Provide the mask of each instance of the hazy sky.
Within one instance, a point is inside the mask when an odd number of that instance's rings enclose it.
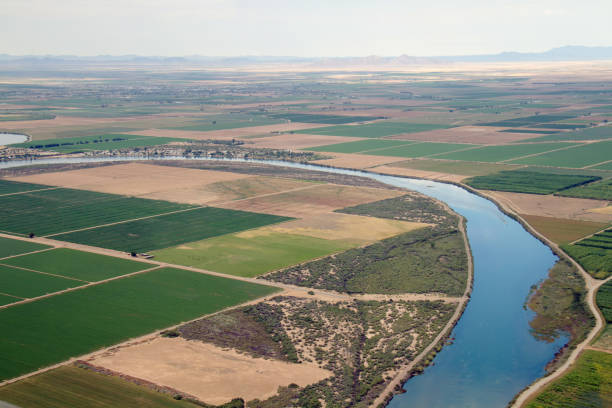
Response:
[[[612,0],[311,0],[0,0],[0,53],[17,54],[64,54],[87,55],[113,54],[166,55],[172,56],[193,54],[219,56],[237,55],[316,56],[415,55],[419,56],[494,53],[505,51],[542,51],[562,45],[612,46]]]

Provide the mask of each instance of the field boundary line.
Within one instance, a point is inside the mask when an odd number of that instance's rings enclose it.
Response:
[[[277,195],[299,191],[317,187],[328,184],[333,184],[331,183],[326,183],[322,184],[314,183],[315,184],[295,188],[293,189],[286,190],[279,192],[268,193],[239,199],[226,201],[215,202],[211,202],[211,206],[225,205],[238,202],[254,199]]]
[[[608,160],[606,161],[605,161],[589,165],[583,167],[580,169],[590,169],[590,168],[605,164],[610,163],[612,163],[612,160]],[[605,180],[603,177],[602,180]]]
[[[28,298],[24,298],[20,297],[10,294],[4,292],[0,292],[0,295],[2,295],[18,299],[26,299]]]
[[[16,269],[32,272],[47,275],[66,279],[71,280],[80,281],[78,282],[92,283],[89,281],[87,281],[80,279],[55,274],[36,270],[24,267],[17,266],[3,263],[0,262],[0,265]]]
[[[66,293],[84,289],[89,287],[98,285],[106,283],[112,281],[132,276],[143,273],[149,272],[153,270],[161,268],[159,265],[154,267],[138,271],[102,280],[71,288],[69,288],[59,291],[31,298],[25,298],[24,300],[1,306],[0,305],[0,310],[11,307],[21,304],[28,303],[42,299]],[[4,383],[0,383],[0,387],[1,385]]]
[[[165,213],[148,216],[131,219],[104,224],[68,231],[51,234],[41,236],[46,238],[61,235],[88,230],[110,226],[120,224],[147,219],[154,218],[166,215],[196,210],[208,207],[206,206],[198,206],[198,207],[180,210],[173,211]]]
[[[535,153],[522,156],[515,157],[501,161],[496,162],[498,163],[502,163],[509,162],[522,159],[525,158],[547,154],[553,152],[567,150],[574,148],[576,148],[587,144],[589,143],[580,143],[572,146],[568,146],[550,150],[538,153]]]
[[[0,197],[4,197],[9,196],[18,195],[36,192],[52,190],[63,188],[64,187],[54,186],[56,187],[52,187],[34,190],[25,191],[12,193],[0,194]]]
[[[4,261],[5,260],[14,258],[22,256],[44,252],[56,249],[56,247],[50,247],[52,248],[47,248],[30,252],[14,255],[7,256],[7,257],[0,258],[0,262]]]
[[[424,156],[420,156],[423,157],[429,158],[431,157],[446,154],[465,151],[472,150],[484,147],[483,145],[472,145],[472,146],[465,148],[463,148],[446,152],[435,153],[430,155]],[[457,161],[461,162],[461,160],[450,160],[453,161]]]
[[[591,234],[578,239],[574,241],[569,243],[569,245],[573,245],[578,242],[582,240],[587,239],[597,234],[607,231],[607,230],[612,228],[609,224],[608,226],[599,231],[595,232]]]
[[[589,346],[585,347],[585,350],[591,350],[605,353],[610,354],[612,354],[612,350],[602,348],[593,346]]]

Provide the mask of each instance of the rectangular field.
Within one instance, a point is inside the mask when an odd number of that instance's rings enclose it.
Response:
[[[27,234],[32,232],[38,235],[47,235],[131,219],[160,214],[184,209],[193,208],[193,206],[162,201],[136,198],[72,189],[59,188],[51,190],[40,191],[0,197],[0,205],[3,210],[0,214],[0,229],[15,233]]]
[[[0,259],[7,257],[50,248],[49,246],[25,241],[0,237]]]
[[[445,154],[437,156],[436,158],[452,160],[484,162],[496,162],[505,161],[510,159],[549,151],[565,147],[575,146],[577,144],[557,143],[544,143],[540,144],[520,144],[504,145],[484,146],[479,148]]]
[[[585,185],[573,188],[560,192],[559,195],[571,197],[587,198],[605,200],[612,201],[612,177],[611,179],[603,180]]]
[[[0,262],[5,264],[71,278],[90,282],[94,282],[151,268],[155,266],[147,263],[112,257],[98,254],[79,251],[66,248],[59,248],[57,249],[31,254],[8,259]]]
[[[274,288],[172,268],[163,268],[78,290],[11,307],[0,311],[0,363],[0,380],[11,378],[135,337],[235,305],[274,292]]]
[[[524,219],[539,232],[557,244],[567,243],[572,242],[586,236],[602,230],[607,224],[597,222],[548,217],[520,214]]]
[[[289,120],[293,122],[328,124],[343,124],[357,122],[363,122],[383,119],[383,117],[377,116],[355,116],[335,115],[317,114],[295,113],[287,113],[285,114],[275,114],[270,116],[275,118]]]
[[[528,164],[559,167],[580,168],[604,162],[609,161],[612,156],[612,141],[604,141],[600,142],[585,144],[568,149],[546,153],[540,155],[514,160],[511,163],[524,164]]]
[[[212,207],[206,207],[183,212],[169,214],[151,218],[122,223],[64,234],[54,235],[55,239],[129,252],[138,252],[156,250],[225,234],[263,226],[289,220],[290,218],[273,215],[242,211],[238,211]]]
[[[549,141],[578,141],[597,140],[612,139],[612,126],[608,125],[609,126],[600,126],[577,130],[572,132],[558,133],[551,135],[538,137],[533,139],[529,139],[530,142]],[[568,125],[567,126],[575,127],[578,125]]]
[[[86,282],[49,275],[21,269],[19,269],[4,265],[0,265],[0,292],[12,296],[23,298],[31,298],[86,284]]]
[[[8,180],[0,179],[0,196],[8,194],[12,194],[19,193],[36,190],[49,188],[49,186],[45,185],[25,183],[20,183]]]
[[[128,134],[107,134],[101,135],[53,139],[48,139],[40,141],[35,141],[14,145],[20,147],[54,151],[66,153],[81,151],[104,150],[111,150],[135,147],[140,147],[160,145],[180,141],[176,138],[156,137]]]
[[[606,278],[612,274],[612,228],[588,238],[579,241],[572,245],[562,245],[562,249],[583,266],[585,270],[598,279],[602,279]]]
[[[478,189],[516,192],[536,194],[550,194],[560,190],[566,189],[599,180],[598,176],[570,175],[566,175],[525,171],[521,170],[514,170],[512,171],[502,171],[498,173],[482,176],[475,176],[465,181],[466,184]]]
[[[424,157],[461,149],[466,149],[476,145],[448,143],[443,143],[421,142],[422,143],[417,143],[377,150],[373,153],[380,156],[399,157],[413,158],[420,157]]]
[[[310,151],[325,152],[350,153],[356,153],[363,152],[375,149],[381,149],[411,144],[416,142],[406,141],[399,141],[379,139],[368,139],[359,141],[335,144],[315,147],[306,149]]]
[[[544,123],[560,121],[576,117],[576,115],[536,115],[532,116],[518,118],[480,124],[482,126],[489,126],[512,127],[518,127],[527,126]]]
[[[520,167],[516,165],[497,164],[457,161],[452,161],[432,159],[416,159],[396,163],[392,163],[394,167],[402,167],[419,170],[443,173],[454,174],[469,176],[485,175],[505,170],[512,170]]]
[[[312,129],[301,130],[295,133],[300,133],[324,135],[341,136],[376,138],[394,135],[414,133],[451,127],[449,125],[431,124],[423,124],[403,122],[394,122],[382,121],[374,123],[362,125],[342,125]]]
[[[115,376],[111,376],[72,366],[64,366],[0,388],[0,400],[17,405],[22,408],[63,408],[67,407],[92,408],[131,408],[136,407],[159,408],[195,408],[196,406],[184,400],[173,399],[171,395],[159,393],[144,386],[140,386]]]

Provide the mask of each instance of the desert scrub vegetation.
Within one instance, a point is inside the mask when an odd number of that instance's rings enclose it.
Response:
[[[586,291],[584,282],[575,267],[567,261],[561,259],[551,269],[548,277],[539,287],[535,288],[528,301],[528,307],[537,314],[530,323],[533,335],[540,340],[553,341],[562,333],[568,333],[570,337],[567,346],[571,349],[584,340],[594,324],[594,319],[585,302]]]
[[[351,301],[331,303],[309,298],[280,296],[263,302],[218,315],[202,319],[179,328],[178,332],[186,338],[210,342],[221,347],[230,347],[258,357],[277,358],[290,361],[314,363],[320,367],[331,371],[333,375],[329,378],[302,388],[295,385],[279,388],[278,394],[264,401],[256,400],[247,403],[248,407],[268,408],[289,406],[312,407],[329,407],[368,406],[384,388],[400,367],[413,360],[438,334],[452,316],[455,307],[453,303],[420,301],[415,302],[399,301]]]
[[[461,296],[464,292],[468,274],[468,264],[463,237],[457,227],[459,217],[450,213],[440,203],[416,193],[411,193],[404,196],[343,209],[344,213],[363,215],[417,222],[436,223],[432,227],[416,230],[383,240],[367,246],[350,250],[265,275],[264,279],[302,286],[331,290],[347,293],[375,293],[386,294],[415,293],[442,293],[454,296]]]

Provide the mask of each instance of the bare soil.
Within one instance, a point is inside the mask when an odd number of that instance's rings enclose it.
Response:
[[[390,139],[405,140],[412,140],[438,142],[461,143],[486,144],[499,144],[510,143],[526,139],[533,138],[534,134],[504,133],[497,132],[503,128],[477,126],[463,126],[446,129],[440,129],[423,132],[400,135],[390,137]]]
[[[345,168],[364,169],[372,167],[406,160],[406,158],[398,157],[392,157],[371,155],[359,154],[335,153],[327,153],[325,154],[331,156],[334,158],[313,161],[312,164],[317,164],[335,167]]]

